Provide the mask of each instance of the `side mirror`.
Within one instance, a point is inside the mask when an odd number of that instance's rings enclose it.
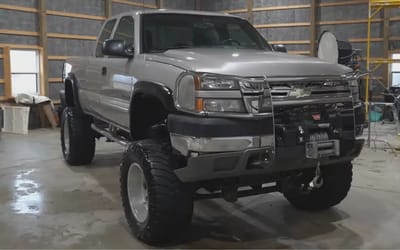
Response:
[[[287,51],[286,47],[282,44],[276,44],[278,45],[273,45],[274,52],[275,51],[285,53],[287,53]]]
[[[134,51],[133,47],[128,47],[125,42],[124,40],[120,40],[108,39],[103,44],[103,48],[102,48],[104,56],[105,55],[121,57],[133,57],[134,55]]]

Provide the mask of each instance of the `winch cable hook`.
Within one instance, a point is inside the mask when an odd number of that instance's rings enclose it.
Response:
[[[323,179],[321,173],[320,165],[320,161],[318,161],[317,166],[315,172],[315,176],[311,182],[309,184],[309,188],[312,189],[317,189],[321,187],[322,187],[323,183]]]

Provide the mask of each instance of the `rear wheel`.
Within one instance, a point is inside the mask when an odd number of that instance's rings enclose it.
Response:
[[[322,182],[320,187],[309,188],[309,184],[313,179],[315,175],[313,169],[304,170],[301,174],[295,177],[292,177],[286,180],[283,185],[283,194],[289,202],[297,208],[305,210],[318,210],[327,209],[338,204],[346,197],[351,186],[352,178],[352,166],[351,162],[346,163],[321,167],[321,172]]]
[[[87,164],[91,162],[94,156],[95,150],[95,137],[93,132],[90,126],[90,119],[85,115],[80,112],[74,107],[66,107],[63,112],[61,124],[61,145],[64,158],[68,164],[73,165],[82,165]]]
[[[174,163],[167,143],[164,143],[157,140],[144,140],[131,144],[128,148],[123,158],[120,172],[121,194],[125,215],[129,225],[136,237],[145,242],[151,244],[155,244],[164,243],[177,237],[190,225],[193,211],[193,201],[191,192],[184,189],[183,185],[176,176],[172,169]]]

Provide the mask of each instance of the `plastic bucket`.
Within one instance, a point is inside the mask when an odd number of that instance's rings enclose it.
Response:
[[[29,117],[30,107],[16,106],[3,106],[3,116],[4,123],[3,132],[8,133],[24,134],[28,134]]]
[[[382,118],[383,114],[379,112],[373,111],[371,111],[369,115],[369,118],[371,122],[377,122],[382,120]]]

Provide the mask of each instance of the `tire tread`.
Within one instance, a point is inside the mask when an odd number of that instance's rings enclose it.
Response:
[[[90,126],[90,120],[87,116],[83,114],[75,107],[65,107],[62,119],[61,134],[61,140],[63,151],[64,157],[68,164],[75,166],[81,165],[88,164],[92,161],[95,153],[95,139],[94,134]],[[64,151],[64,145],[65,141],[63,136],[64,122],[69,122],[69,154],[66,155]]]
[[[165,144],[170,142],[162,142],[151,139],[145,140],[130,144],[123,157],[121,165],[121,174],[120,178],[122,203],[128,223],[136,237],[145,242],[151,244],[155,244],[164,243],[179,235],[182,231],[190,225],[193,209],[193,201],[190,192],[185,191],[182,184],[174,173],[171,167],[170,152]],[[141,225],[135,220],[130,207],[129,199],[127,195],[127,174],[130,166],[133,161],[137,161],[143,164],[143,169],[150,179],[148,182],[149,192],[149,217],[145,226]]]
[[[351,186],[353,174],[351,161],[341,165],[325,166],[322,170],[322,174],[324,181],[323,186],[319,189],[313,190],[308,194],[300,194],[296,192],[284,192],[284,196],[292,205],[299,209],[306,210],[320,210],[327,209],[338,204],[347,196]]]

